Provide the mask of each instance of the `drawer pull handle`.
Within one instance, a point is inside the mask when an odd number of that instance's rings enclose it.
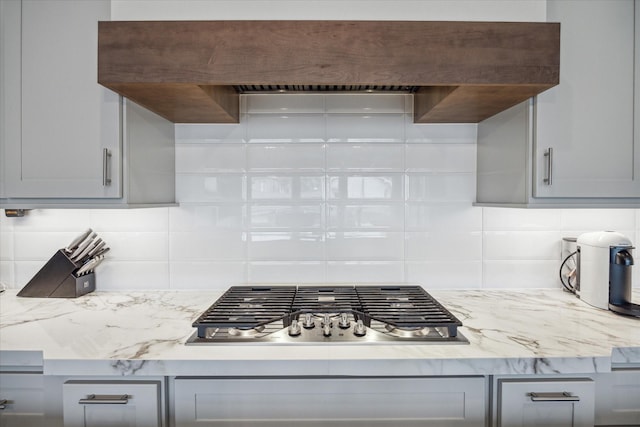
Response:
[[[531,392],[527,394],[531,397],[531,401],[538,402],[564,401],[580,401],[579,396],[575,396],[568,392]]]
[[[4,410],[5,409],[7,404],[9,404],[9,401],[6,399],[0,399],[0,410]]]
[[[129,400],[130,396],[126,394],[122,395],[101,395],[91,394],[84,399],[80,399],[78,403],[81,404],[127,404]]]

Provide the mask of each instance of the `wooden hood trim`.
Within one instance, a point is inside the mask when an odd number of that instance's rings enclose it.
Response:
[[[232,87],[238,85],[399,85],[420,87],[414,97],[414,121],[422,123],[479,122],[559,83],[560,24],[554,23],[399,21],[111,21],[99,22],[98,82],[174,122],[183,123],[233,123],[239,120],[239,96]]]

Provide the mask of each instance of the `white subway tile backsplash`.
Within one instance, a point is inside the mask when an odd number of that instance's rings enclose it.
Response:
[[[302,261],[307,260],[311,261],[323,259],[325,248],[324,233],[320,232],[307,231],[291,232],[253,232],[249,233],[248,252],[248,259],[251,261],[270,261],[291,260]]]
[[[99,291],[116,291],[136,289],[137,290],[160,290],[169,289],[169,266],[168,262],[137,261],[116,261],[112,260],[103,262],[96,270],[96,289]]]
[[[404,233],[398,232],[366,231],[352,232],[328,232],[326,244],[326,259],[333,261],[350,261],[354,260],[363,261],[402,261],[404,258]]]
[[[565,229],[562,225],[562,210],[552,209],[514,209],[492,208],[484,208],[483,229],[486,231],[499,231],[504,230],[523,231],[527,230],[531,231],[540,230],[540,231]]]
[[[562,230],[581,230],[600,231],[609,230],[613,231],[628,230],[632,230],[636,228],[636,210],[632,209],[565,209],[561,211],[562,213]]]
[[[373,171],[402,171],[404,168],[404,144],[384,144],[360,144],[356,145],[350,144],[331,144],[327,146],[326,168],[330,171],[360,171],[364,172]]]
[[[183,204],[179,207],[175,207],[169,208],[169,229],[172,232],[187,231],[198,231],[196,232],[223,230],[229,230],[242,231],[245,227],[246,211],[247,209],[245,204],[224,203],[224,204],[211,205]]]
[[[394,142],[399,143],[404,142],[404,114],[331,114],[326,116],[326,137],[328,142],[375,143],[383,143]]]
[[[413,283],[422,284],[427,291],[431,289],[470,289],[482,287],[482,262],[462,260],[456,261],[448,260],[450,261],[424,262],[418,262],[408,261],[406,264],[406,282]]]
[[[409,261],[420,261],[424,262],[441,260],[444,261],[456,261],[465,262],[482,260],[482,232],[477,232],[463,233],[450,230],[442,230],[438,232],[411,232],[405,233],[406,242],[405,259]]]
[[[481,231],[483,228],[483,208],[475,207],[471,206],[468,202],[448,203],[434,203],[408,202],[405,206],[405,212],[406,216],[405,225],[405,231],[437,231],[450,230],[453,232],[462,232]]]
[[[169,252],[171,261],[244,261],[246,258],[246,233],[238,231],[195,231],[193,232],[171,232],[169,239]]]
[[[289,172],[294,171],[324,171],[325,164],[323,144],[253,144],[248,147],[247,169],[251,171],[285,171]]]
[[[327,228],[331,230],[371,230],[404,231],[404,211],[402,205],[397,203],[391,203],[387,204],[350,205],[340,204],[328,204],[328,219]]]
[[[483,245],[484,243],[483,256],[485,260],[555,260],[559,258],[561,243],[562,233],[557,231],[486,231],[484,234]]]
[[[508,209],[472,207],[475,191],[476,124],[413,124],[413,97],[399,94],[262,94],[241,96],[241,124],[176,124],[176,194],[180,207],[124,210],[32,210],[23,218],[0,217],[0,282],[21,289],[55,252],[88,227],[95,229],[113,249],[98,271],[98,290],[139,289],[225,289],[230,285],[246,283],[420,283],[429,288],[481,288],[561,287],[558,278],[561,238],[598,230],[617,230],[635,242],[640,233],[640,210],[596,209]],[[640,286],[640,275],[634,275],[634,286]]]
[[[104,231],[115,232],[167,232],[169,214],[167,208],[158,208],[156,209],[126,210],[106,209],[90,211],[90,226],[101,237]]]
[[[246,97],[246,109],[247,113],[273,113],[280,114],[289,112],[297,114],[304,113],[324,113],[325,109],[325,96],[313,94],[259,94]]]
[[[406,124],[405,133],[407,143],[420,143],[459,144],[476,144],[477,132],[477,124],[413,124],[413,114],[405,115]]]
[[[175,124],[175,131],[176,145],[179,146],[184,143],[191,144],[196,143],[207,144],[237,142],[244,142],[246,130],[246,125],[242,122],[238,124]]]
[[[405,96],[400,94],[338,94],[326,97],[325,102],[327,113],[359,113],[363,114],[384,113],[405,113]]]
[[[247,114],[247,138],[248,142],[269,143],[318,142],[324,142],[325,138],[325,119],[323,115],[305,114],[252,114]]]
[[[404,282],[404,262],[382,261],[329,261],[327,264],[327,271],[326,275],[328,283],[354,283],[358,284],[389,283],[400,283]]]
[[[37,231],[50,232],[82,232],[91,226],[90,210],[80,209],[38,209],[29,211],[24,217],[11,219],[14,231],[24,231],[33,232]]]
[[[413,172],[467,173],[475,173],[476,165],[476,144],[406,144],[406,171]]]
[[[121,232],[101,232],[99,236],[104,240],[111,249],[103,263],[115,261],[163,261],[167,262],[169,257],[169,241],[167,232],[143,232],[123,231]]]
[[[445,174],[425,174],[411,173],[406,176],[407,188],[407,200],[413,202],[449,202],[466,201],[470,203],[475,199],[475,174],[467,173]]]
[[[170,288],[179,290],[203,289],[224,291],[230,286],[243,284],[247,282],[246,273],[246,263],[244,262],[177,261],[170,263]]]
[[[186,143],[176,145],[176,173],[218,173],[223,171],[234,172],[244,172],[247,164],[247,151],[246,144],[241,143],[225,144],[187,144]]]
[[[253,283],[297,284],[306,283],[323,283],[327,281],[324,262],[303,262],[289,261],[281,262],[273,261],[271,262],[250,262],[248,265],[248,282]]]
[[[403,200],[403,182],[404,176],[398,173],[372,174],[357,174],[333,174],[328,176],[328,198],[331,200],[353,200],[370,201],[374,200],[383,201],[399,201]]]
[[[178,202],[202,203],[219,202],[238,202],[246,200],[246,177],[240,174],[176,174],[176,198]]]
[[[499,261],[485,260],[483,264],[484,278],[484,287],[489,288],[503,288],[507,289],[522,288],[556,288],[560,287],[558,276],[560,261],[531,260],[509,261]]]
[[[322,229],[324,225],[324,208],[323,204],[309,205],[262,205],[252,204],[250,208],[249,223],[250,230],[295,230]]]

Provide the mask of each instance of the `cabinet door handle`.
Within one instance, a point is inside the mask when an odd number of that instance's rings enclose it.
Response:
[[[568,392],[531,392],[527,394],[530,396],[531,401],[538,402],[563,401],[580,401],[579,396],[575,396]]]
[[[0,399],[0,410],[4,410],[9,402],[7,399]]]
[[[127,404],[129,400],[130,396],[126,394],[122,395],[100,395],[92,394],[84,398],[79,400],[78,404]]]
[[[109,169],[110,161],[112,155],[108,148],[104,148],[103,151],[103,186],[107,186],[111,185],[112,179],[111,181],[110,167]]]
[[[546,176],[543,180],[544,183],[548,185],[552,185],[552,179],[553,157],[553,148],[550,147],[544,154],[544,155],[546,159]]]

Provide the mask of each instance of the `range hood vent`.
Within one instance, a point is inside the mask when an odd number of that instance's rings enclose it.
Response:
[[[233,88],[240,94],[267,93],[341,93],[345,92],[356,93],[394,93],[411,94],[416,92],[419,88],[416,86],[391,86],[369,85],[237,85]]]
[[[400,92],[413,94],[414,121],[418,123],[462,123],[479,122],[559,83],[560,24],[533,22],[383,21],[112,21],[98,23],[98,83],[176,123],[237,123],[239,119],[239,94],[244,93],[267,92]]]

